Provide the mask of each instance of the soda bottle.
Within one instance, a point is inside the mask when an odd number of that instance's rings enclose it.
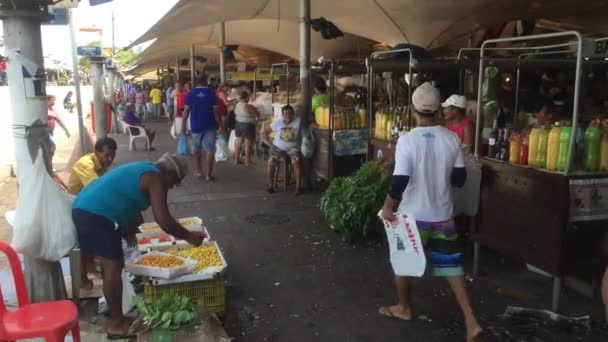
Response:
[[[520,159],[521,144],[520,137],[519,133],[515,132],[513,132],[510,139],[509,158],[509,162],[513,164],[518,164]]]
[[[528,154],[528,163],[526,163],[530,166],[536,166],[536,160],[538,148],[538,143],[539,137],[541,130],[540,128],[533,128],[530,133],[528,140],[529,149]]]
[[[498,121],[494,120],[493,129],[490,134],[489,136],[488,143],[488,152],[487,156],[490,158],[494,158],[496,153],[496,146],[498,135],[497,122]]]
[[[528,156],[529,150],[528,137],[529,136],[524,133],[522,133],[522,135],[520,147],[519,164],[523,165],[527,165],[528,163]]]
[[[563,127],[562,127],[560,131],[559,146],[559,153],[557,165],[557,170],[561,172],[565,172],[568,157],[570,141],[572,134],[572,128],[569,123],[565,123]]]
[[[509,160],[509,147],[510,143],[509,136],[509,129],[505,128],[503,131],[501,144],[500,147],[500,152],[498,158],[500,160],[505,162]]]
[[[602,137],[600,151],[601,156],[600,157],[600,170],[604,171],[608,171],[608,131],[604,130]]]
[[[560,145],[560,136],[561,130],[560,123],[556,122],[553,128],[550,130],[547,151],[547,170],[552,171],[556,171],[558,162]]]
[[[547,160],[547,152],[549,137],[550,129],[546,126],[540,129],[538,140],[538,147],[536,153],[536,159],[535,166],[541,168],[546,168]]]
[[[584,157],[583,164],[586,171],[594,172],[599,170],[601,139],[601,135],[598,123],[595,119],[590,124],[585,131],[584,138]]]
[[[501,158],[501,151],[504,138],[504,130],[502,129],[498,129],[498,137],[496,141],[496,150],[494,156],[492,156],[492,158],[500,160]]]

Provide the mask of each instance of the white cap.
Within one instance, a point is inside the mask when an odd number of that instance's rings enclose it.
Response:
[[[412,103],[414,107],[418,112],[429,113],[435,112],[439,109],[440,103],[440,94],[437,88],[433,87],[429,82],[426,82],[421,85],[417,87],[412,96]]]
[[[456,94],[452,95],[443,103],[440,105],[444,108],[451,106],[457,107],[458,108],[465,109],[467,100],[466,97],[459,95]]]

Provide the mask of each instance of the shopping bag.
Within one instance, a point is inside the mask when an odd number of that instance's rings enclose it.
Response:
[[[123,269],[121,276],[122,284],[122,311],[123,315],[127,315],[135,306],[133,300],[136,295],[134,288],[132,284],[129,279],[128,273]]]
[[[473,216],[477,215],[479,205],[482,170],[481,169],[481,164],[476,160],[472,154],[468,153],[465,156],[465,166],[467,175],[465,184],[462,188],[453,188],[454,215],[458,215],[463,214],[469,216]]]
[[[177,148],[177,154],[183,156],[188,156],[189,154],[188,147],[188,143],[186,135],[180,134],[178,139]]]
[[[311,158],[314,153],[315,149],[315,140],[311,129],[303,129],[303,134],[301,146],[301,152],[303,156],[303,157],[308,159]]]
[[[12,245],[17,252],[36,258],[51,261],[58,261],[68,254],[75,246],[77,242],[77,233],[71,217],[73,197],[62,190],[46,171],[42,150],[39,150],[32,168],[23,168],[23,174],[20,178],[19,195],[14,219]]]
[[[235,151],[236,139],[236,135],[234,130],[232,130],[228,141],[228,149],[230,154],[233,155]]]
[[[395,213],[395,220],[390,222],[383,219],[380,210],[379,215],[384,224],[389,245],[390,259],[395,275],[420,277],[424,274],[426,266],[426,259],[416,222],[412,216],[404,213]]]
[[[228,159],[228,145],[227,143],[224,135],[219,135],[216,141],[216,145],[215,160],[216,162],[227,161]]]

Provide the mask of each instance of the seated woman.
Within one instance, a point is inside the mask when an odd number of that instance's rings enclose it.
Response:
[[[267,191],[274,194],[274,178],[278,163],[280,158],[289,157],[293,167],[296,180],[296,186],[295,193],[297,196],[300,192],[301,171],[300,160],[300,153],[297,147],[298,143],[298,135],[300,127],[300,118],[296,118],[294,108],[289,105],[282,107],[282,117],[271,124],[264,132],[264,140],[271,146],[270,151],[270,155],[267,172],[268,176],[268,186]],[[270,139],[270,134],[274,131],[275,135],[273,140]]]
[[[141,120],[135,113],[135,109],[134,104],[127,104],[125,113],[123,117],[123,121],[127,124],[133,126],[138,126],[144,128],[146,134],[149,138],[150,144],[150,150],[155,150],[151,147],[154,140],[156,132],[151,130],[147,128],[143,125]],[[137,135],[138,131],[129,128],[132,135]]]
[[[235,146],[235,164],[241,163],[241,151],[244,144],[245,159],[244,163],[248,166],[253,163],[252,159],[252,152],[256,134],[256,122],[260,115],[257,109],[253,105],[249,104],[249,93],[243,91],[240,95],[240,99],[234,109],[236,119],[235,130],[236,141]]]

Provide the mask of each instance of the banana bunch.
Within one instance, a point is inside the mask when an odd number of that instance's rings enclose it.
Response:
[[[213,244],[196,247],[188,248],[185,249],[173,248],[167,250],[166,253],[185,258],[189,258],[197,261],[197,264],[195,268],[194,273],[198,273],[202,271],[208,267],[215,266],[221,266],[222,262],[217,249]]]

